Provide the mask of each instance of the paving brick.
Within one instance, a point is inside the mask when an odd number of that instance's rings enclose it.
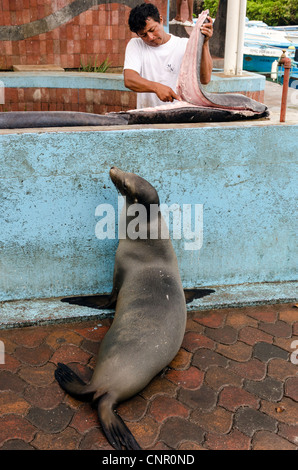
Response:
[[[252,354],[252,348],[251,346],[246,344],[239,341],[233,345],[229,345],[219,344],[218,343],[217,352],[230,359],[232,359],[239,362],[245,362],[249,360],[251,358]]]
[[[287,377],[294,376],[296,375],[297,371],[297,365],[293,364],[288,360],[280,359],[276,358],[278,359],[272,359],[268,364],[268,375],[273,377],[279,380],[284,381]]]
[[[212,450],[250,450],[251,438],[242,433],[236,429],[230,432],[229,434],[225,435],[210,433],[207,434],[205,443],[208,448]]]
[[[146,412],[148,403],[147,402],[144,398],[138,395],[120,404],[117,409],[122,418],[123,419],[127,421],[136,421],[142,418]]]
[[[200,445],[194,442],[188,441],[186,441],[178,445],[177,449],[180,450],[188,450],[192,451],[203,450],[208,450],[206,449]]]
[[[174,370],[169,370],[166,375],[167,379],[184,388],[191,389],[197,389],[202,385],[204,377],[204,372],[195,367],[191,366],[189,369],[180,371]]]
[[[30,424],[26,418],[14,414],[11,414],[0,417],[0,445],[7,440],[12,439],[10,438],[18,439],[22,440],[26,442],[30,442],[34,436],[35,432],[36,432],[36,428]]]
[[[277,320],[278,316],[278,312],[275,306],[267,305],[269,306],[263,306],[249,307],[245,309],[244,310],[246,314],[255,319],[260,321],[269,323],[273,323]]]
[[[181,389],[178,395],[180,401],[188,406],[193,409],[203,410],[205,412],[214,408],[217,399],[217,395],[214,390],[209,387],[205,385],[201,385],[203,386],[196,390],[191,390]]]
[[[266,431],[257,432],[252,441],[252,449],[255,450],[296,450],[296,446],[290,443],[286,440],[274,433]]]
[[[126,423],[130,430],[141,447],[145,449],[151,447],[157,439],[159,433],[160,425],[154,419],[147,415],[142,421],[138,422],[132,422]]]
[[[205,375],[205,383],[215,390],[218,390],[227,385],[241,386],[242,382],[242,378],[237,375],[231,371],[227,369],[220,367],[213,367],[208,369]]]
[[[233,421],[233,414],[221,407],[216,407],[213,411],[209,412],[203,412],[196,410],[191,414],[191,420],[198,424],[205,431],[224,434],[228,433],[231,429]]]
[[[82,450],[114,450],[113,448],[108,442],[106,438],[101,429],[97,428],[96,429],[92,429],[88,432],[85,434],[83,438],[79,444],[79,449]]]
[[[144,397],[145,399],[149,400],[155,396],[162,393],[166,394],[170,396],[174,396],[178,387],[177,385],[167,380],[162,378],[159,376],[155,377],[146,388],[140,392],[140,395]]]
[[[260,330],[264,331],[273,336],[289,338],[292,334],[292,329],[291,325],[285,322],[281,321],[278,321],[274,323],[264,323],[260,322],[259,326]]]
[[[293,330],[293,335],[297,335],[298,337],[298,321],[295,322],[295,324],[294,322],[292,326]],[[297,314],[298,316],[298,312],[297,310]]]
[[[30,348],[21,346],[17,348],[15,352],[15,356],[20,362],[36,366],[44,365],[52,357],[53,351],[48,345],[42,344],[35,348]]]
[[[35,450],[35,448],[28,443],[22,440],[18,439],[12,439],[7,441],[6,441],[0,449],[1,450]]]
[[[95,322],[93,322],[86,326],[82,324],[78,324],[73,327],[74,331],[85,338],[93,341],[98,342],[102,340],[107,332],[111,324],[111,319],[104,319],[99,322],[93,323]]]
[[[297,321],[298,313],[297,308],[296,308],[292,305],[285,305],[281,307],[280,306],[279,318],[280,320],[291,324]]]
[[[279,435],[280,435],[288,440],[297,446],[298,446],[298,424],[296,425],[289,426],[289,425],[282,423],[280,423],[279,426]]]
[[[161,423],[167,418],[175,416],[179,416],[183,418],[187,418],[189,414],[188,408],[180,403],[175,398],[164,395],[163,396],[159,396],[154,399],[151,404],[150,409],[150,414],[156,421]]]
[[[50,410],[46,410],[39,408],[31,408],[27,414],[27,418],[30,423],[46,433],[55,433],[63,431],[69,423],[73,415],[73,412],[70,408],[63,404],[61,404],[55,408]]]
[[[298,377],[287,378],[285,385],[285,395],[298,402]]]
[[[38,386],[46,386],[50,384],[54,381],[54,372],[56,368],[55,364],[48,363],[40,367],[34,367],[23,365],[20,369],[18,375],[25,381],[30,384]]]
[[[227,314],[222,311],[218,310],[219,311],[201,312],[197,312],[193,319],[197,322],[205,326],[212,328],[218,328],[223,326],[224,324],[225,319],[226,315]]]
[[[18,359],[11,355],[6,352],[5,353],[5,362],[4,364],[0,364],[0,371],[6,370],[9,371],[13,372],[17,370],[20,366],[21,363],[20,362]]]
[[[272,343],[273,339],[272,335],[270,335],[262,331],[261,331],[257,328],[250,327],[248,326],[240,330],[239,335],[239,340],[240,340],[247,344],[252,345],[256,344],[256,343],[261,341],[265,342]]]
[[[170,368],[178,370],[184,370],[189,368],[191,361],[192,357],[191,353],[181,348],[176,356],[169,365]]]
[[[55,350],[61,346],[62,345],[66,343],[78,346],[82,343],[83,339],[80,335],[68,329],[63,329],[61,328],[54,331],[48,335],[45,341],[51,348]]]
[[[290,425],[296,425],[298,422],[298,410],[297,403],[289,398],[284,397],[280,402],[276,403],[262,400],[261,405],[261,411],[265,412],[268,415],[276,419],[280,422]]]
[[[202,370],[206,370],[211,366],[215,366],[226,367],[228,364],[228,360],[224,357],[216,352],[213,351],[208,349],[200,349],[194,354],[193,359],[193,365],[200,368]]]
[[[246,362],[241,363],[234,361],[230,361],[229,368],[241,377],[250,379],[255,380],[261,380],[265,377],[266,373],[266,364],[265,364],[257,359],[253,358]]]
[[[82,434],[83,434],[90,430],[90,429],[98,427],[99,425],[97,410],[92,408],[89,403],[83,403],[75,413],[71,422],[71,426],[77,431]]]
[[[32,445],[39,450],[76,450],[81,439],[81,437],[76,431],[76,430],[69,427],[62,432],[57,434],[48,434],[40,432],[37,433],[33,441],[32,440]]]
[[[191,331],[197,332],[199,333],[203,333],[204,331],[204,326],[199,324],[198,322],[194,321],[192,317],[188,316],[186,326],[186,332]]]
[[[258,408],[259,404],[259,400],[254,396],[249,393],[245,390],[241,388],[232,386],[226,386],[221,392],[219,398],[218,404],[228,410],[232,411],[236,411],[239,407],[244,406],[248,406],[252,408]]]
[[[202,428],[196,424],[188,421],[184,419],[175,417],[177,418],[171,418],[166,421],[162,424],[159,439],[163,441],[167,445],[171,448],[176,449],[182,442],[190,441],[201,445],[204,438],[204,432]]]
[[[71,345],[64,345],[66,346],[61,346],[58,350],[57,349],[50,360],[56,364],[59,362],[63,363],[68,364],[72,362],[80,362],[86,365],[91,355],[81,350],[79,347]]]
[[[14,342],[18,345],[24,346],[30,348],[34,348],[41,345],[44,340],[48,334],[47,329],[42,327],[37,328],[35,327],[29,327],[25,328],[15,329],[9,331],[9,339]]]
[[[231,311],[227,316],[225,324],[234,328],[238,330],[246,326],[257,327],[258,327],[258,321],[250,317],[242,312],[238,309],[231,309]]]
[[[11,391],[3,391],[1,392],[0,393],[0,414],[5,414],[12,413],[20,415],[25,415],[30,407],[30,404],[16,393]]]
[[[16,375],[9,371],[4,371],[0,372],[0,391],[9,390],[19,393],[23,391],[26,384],[23,380]]]
[[[33,406],[38,408],[49,409],[57,407],[61,402],[65,394],[56,381],[54,382],[46,387],[38,387],[30,385],[27,387],[23,395],[25,399]]]
[[[200,348],[205,348],[214,349],[215,345],[214,341],[210,339],[199,333],[191,331],[185,333],[185,335],[183,340],[182,347],[188,351],[193,352]]]
[[[248,380],[244,382],[244,386],[246,390],[266,400],[276,402],[282,399],[283,395],[283,383],[271,377],[267,377],[261,381],[254,381]]]
[[[244,408],[240,408],[236,411],[235,416],[235,424],[236,428],[243,433],[249,436],[253,436],[254,433],[259,430],[267,430],[272,432],[276,432],[277,424],[276,420],[261,411],[250,408]]]
[[[289,355],[288,352],[274,345],[269,344],[264,342],[258,342],[255,346],[254,345],[253,356],[260,360],[264,362],[268,362],[270,359],[279,358],[287,360]]]
[[[237,341],[238,333],[236,329],[230,326],[227,325],[221,328],[210,328],[206,327],[204,332],[207,337],[217,342],[225,344],[233,344]],[[206,347],[208,347],[207,344]]]

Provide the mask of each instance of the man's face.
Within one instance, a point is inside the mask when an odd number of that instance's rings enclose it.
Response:
[[[146,25],[144,29],[139,31],[137,33],[140,38],[148,45],[153,47],[157,47],[164,43],[165,37],[165,32],[163,26],[163,21],[161,16],[161,22],[159,23],[155,21],[150,17],[146,20]]]

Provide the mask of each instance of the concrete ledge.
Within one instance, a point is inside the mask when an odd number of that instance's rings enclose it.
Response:
[[[65,303],[61,302],[61,298],[48,299],[26,300],[4,302],[0,302],[0,329],[20,327],[35,325],[39,324],[62,323],[74,321],[83,321],[87,319],[100,319],[114,315],[114,310],[99,310]],[[297,302],[297,297],[293,294],[297,291],[298,283],[292,282],[284,283],[245,284],[241,285],[223,286],[210,287],[216,290],[214,294],[198,299],[187,305],[188,311],[197,310],[207,310],[217,308],[236,308],[267,304]]]
[[[0,81],[8,88],[64,88],[87,89],[116,90],[129,91],[124,85],[122,74],[106,73],[68,72],[6,72],[0,73]],[[224,92],[222,93],[261,91],[265,89],[265,77],[254,73],[246,72],[240,77],[225,76],[222,72],[213,72],[211,82],[206,87],[207,92]]]

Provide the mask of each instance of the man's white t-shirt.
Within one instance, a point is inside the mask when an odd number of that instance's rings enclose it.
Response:
[[[182,38],[171,35],[171,38],[166,43],[156,47],[147,45],[141,38],[132,38],[127,45],[125,54],[124,69],[131,69],[139,73],[143,78],[169,86],[176,92],[176,86],[181,64],[187,44],[188,38]],[[155,93],[137,93],[137,108],[152,107],[166,104],[160,100]]]

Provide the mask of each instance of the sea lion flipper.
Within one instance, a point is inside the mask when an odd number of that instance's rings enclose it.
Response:
[[[115,308],[116,300],[107,294],[100,294],[98,295],[86,296],[70,297],[62,298],[61,301],[66,303],[89,307],[89,308],[102,309],[111,309]]]
[[[68,393],[72,396],[82,401],[91,401],[95,392],[91,391],[90,390],[85,382],[66,365],[58,362],[58,367],[55,371],[55,377],[62,389]]]
[[[211,294],[215,292],[215,290],[211,289],[202,289],[197,288],[193,289],[184,289],[184,293],[186,301],[187,304],[192,302],[194,300]]]
[[[131,432],[126,425],[119,415],[114,411],[114,405],[113,401],[108,393],[99,398],[98,404],[98,415],[100,423],[105,434],[110,444],[117,450],[122,450],[124,446],[128,450],[141,450],[141,448],[135,439]]]

